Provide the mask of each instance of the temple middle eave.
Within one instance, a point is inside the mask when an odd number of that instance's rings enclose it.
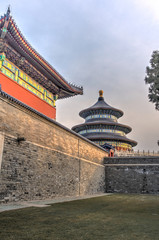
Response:
[[[85,129],[97,129],[95,128],[103,129],[107,128],[112,129],[120,130],[127,134],[131,132],[132,130],[132,128],[126,125],[118,123],[105,121],[101,122],[102,121],[98,121],[94,122],[90,122],[84,123],[77,125],[76,125],[71,129],[78,132]]]

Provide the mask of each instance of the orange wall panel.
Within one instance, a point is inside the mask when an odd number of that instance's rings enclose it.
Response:
[[[20,101],[34,109],[50,118],[55,119],[56,117],[56,108],[53,107],[46,102],[39,98],[28,90],[24,88],[17,83],[0,72],[0,82],[2,91],[3,91]]]

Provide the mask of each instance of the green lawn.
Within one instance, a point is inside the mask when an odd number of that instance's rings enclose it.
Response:
[[[52,206],[44,208],[35,208],[35,207],[9,211],[0,213],[0,240],[58,240],[101,240],[105,239],[109,240],[113,239],[120,240],[137,240],[135,239],[142,240],[146,239],[149,240],[159,240],[159,196],[145,195],[136,195],[114,194],[107,196],[83,200],[54,204]]]

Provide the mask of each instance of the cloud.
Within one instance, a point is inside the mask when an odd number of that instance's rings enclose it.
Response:
[[[148,16],[150,18],[151,16],[151,21],[152,19],[155,23],[157,21],[158,24],[159,22],[159,16],[158,12],[159,8],[159,1],[157,0],[135,0],[133,1],[135,4],[139,9],[142,13],[143,16],[143,14]]]

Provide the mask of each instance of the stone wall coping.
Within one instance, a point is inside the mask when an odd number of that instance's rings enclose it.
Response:
[[[129,163],[131,164],[126,163],[124,164],[104,164],[104,166],[111,167],[115,166],[113,167],[120,166],[125,166],[123,167],[132,166],[159,166],[159,164],[150,164],[144,163],[146,164],[142,163],[144,164],[133,164]]]
[[[142,165],[149,164],[147,165],[153,164],[158,165],[159,163],[159,157],[153,156],[145,156],[147,157],[143,156],[145,157],[123,157],[115,158],[117,157],[113,158],[114,157],[110,158],[104,158],[104,164],[107,165],[126,165],[130,164],[137,165],[144,164]]]
[[[159,160],[159,156],[130,156],[132,157],[127,156],[124,156],[120,157],[110,157],[112,158],[109,157],[105,159],[110,160],[118,160],[125,159],[123,160],[127,159],[125,160],[130,159],[141,159],[145,158],[149,159],[150,158],[154,158],[155,160],[155,158]]]

